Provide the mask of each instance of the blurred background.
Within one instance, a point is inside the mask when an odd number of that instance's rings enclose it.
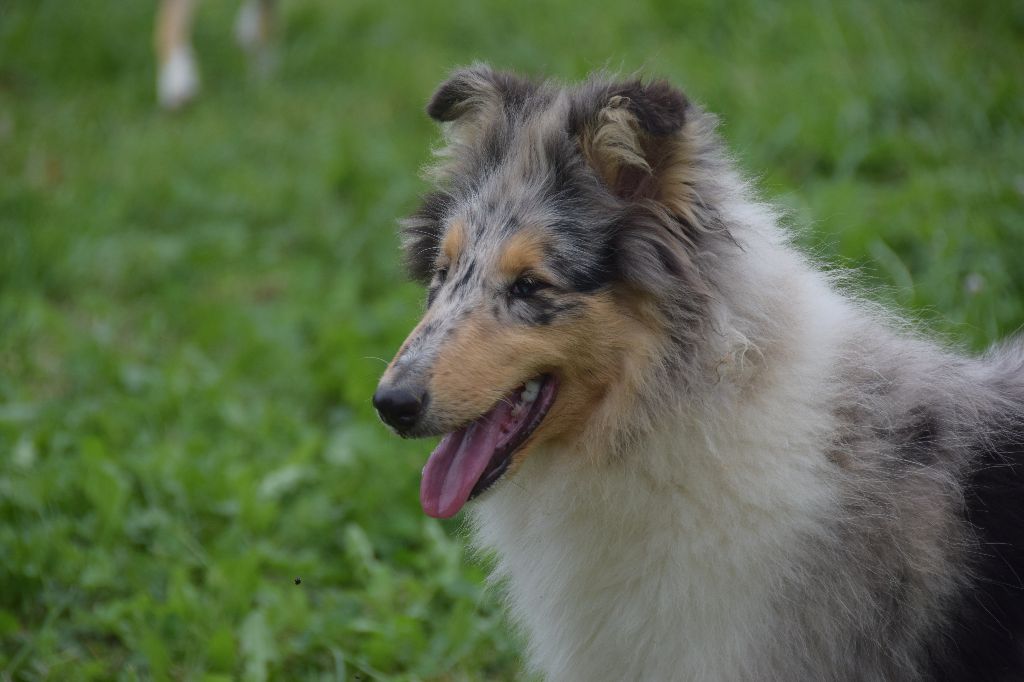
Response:
[[[417,175],[438,135],[422,106],[449,68],[478,59],[529,73],[576,79],[597,68],[665,75],[722,117],[724,138],[765,193],[786,209],[802,243],[831,265],[863,267],[860,284],[956,343],[978,350],[1024,323],[1024,3],[1017,0],[787,3],[752,0],[670,0],[609,4],[583,0],[552,2],[285,0],[279,4],[273,70],[259,79],[232,36],[238,2],[210,0],[199,5],[193,40],[203,84],[198,99],[174,115],[157,108],[153,26],[157,3],[100,0],[0,0],[0,680],[519,680],[519,642],[501,616],[495,591],[484,587],[486,564],[468,555],[459,523],[427,519],[418,508],[418,478],[430,444],[399,441],[378,424],[368,402],[379,373],[422,309],[420,292],[401,275],[394,225],[426,187]]]

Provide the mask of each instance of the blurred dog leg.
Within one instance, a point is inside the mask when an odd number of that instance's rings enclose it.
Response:
[[[191,44],[191,29],[196,0],[162,0],[158,13],[155,34],[155,45],[158,63],[157,84],[158,102],[163,108],[171,110],[180,109],[197,95],[199,88],[199,75]]]
[[[275,0],[247,0],[241,7],[236,20],[235,33],[237,42],[249,56],[251,65],[255,74],[260,77],[268,76],[275,64],[273,49],[273,40],[275,29]]]

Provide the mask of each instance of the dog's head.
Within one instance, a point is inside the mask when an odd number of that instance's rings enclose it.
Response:
[[[558,87],[477,66],[456,72],[434,93],[426,112],[446,125],[447,143],[432,174],[438,186],[404,224],[404,245],[410,272],[428,288],[426,312],[387,368],[373,400],[381,418],[403,436],[412,437],[446,434],[424,469],[420,498],[427,514],[446,518],[521,463],[540,443],[600,443],[626,420],[652,372],[663,370],[669,346],[676,353],[687,335],[678,322],[699,326],[709,293],[694,261],[697,245],[713,219],[697,193],[701,149],[695,147],[691,117],[703,115],[666,82],[592,80],[573,88]]]

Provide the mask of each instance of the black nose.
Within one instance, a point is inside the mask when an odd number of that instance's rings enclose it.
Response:
[[[396,429],[408,429],[416,423],[426,402],[426,395],[419,396],[405,388],[388,387],[380,386],[373,396],[373,404],[382,420]]]

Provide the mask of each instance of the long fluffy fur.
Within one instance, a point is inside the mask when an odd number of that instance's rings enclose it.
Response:
[[[514,484],[499,485],[471,506],[476,546],[495,556],[494,579],[507,589],[509,609],[527,635],[529,664],[550,680],[818,681],[1024,680],[1024,474],[1022,470],[1024,355],[1018,343],[995,348],[982,358],[965,357],[911,332],[898,318],[848,294],[796,248],[772,208],[759,201],[730,164],[714,132],[714,119],[664,84],[617,83],[601,76],[574,88],[531,83],[480,66],[458,73],[435,95],[430,114],[449,122],[449,144],[435,173],[443,188],[407,226],[414,273],[429,280],[432,253],[452,206],[470,203],[486,215],[488,188],[497,182],[508,206],[546,202],[538,186],[570,173],[576,199],[553,203],[569,262],[585,260],[598,242],[611,245],[615,263],[600,266],[608,287],[626,287],[648,302],[664,340],[655,357],[630,377],[631,396],[615,419],[596,426],[576,447],[539,445],[514,474]]]

